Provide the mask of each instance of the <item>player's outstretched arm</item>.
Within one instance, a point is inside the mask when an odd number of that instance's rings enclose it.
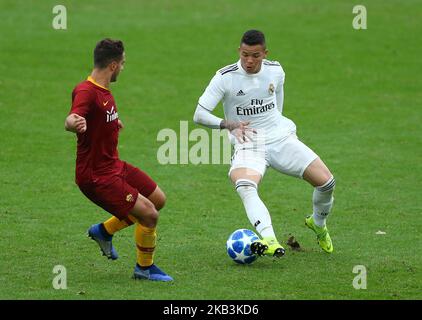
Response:
[[[221,128],[221,124],[223,120],[223,119],[218,117],[214,115],[208,110],[199,104],[198,104],[193,117],[193,121],[197,124],[205,126],[209,128],[216,129]]]
[[[68,116],[67,117],[65,121],[65,130],[76,133],[83,133],[86,131],[87,127],[86,120],[85,118],[78,115],[78,114],[73,113]]]

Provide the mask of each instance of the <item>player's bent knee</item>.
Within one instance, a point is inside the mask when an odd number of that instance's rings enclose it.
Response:
[[[329,182],[332,179],[334,179],[333,175],[327,167],[325,167],[323,171],[322,169],[322,174],[324,178],[325,183]]]
[[[131,215],[135,217],[137,221],[148,227],[154,227],[158,221],[159,213],[155,206],[151,201],[144,197],[139,194],[135,204],[135,205],[130,212]]]
[[[166,201],[166,196],[162,190],[157,186],[157,187],[154,191],[148,198],[154,205],[157,210],[161,210],[165,205]]]
[[[304,179],[308,182],[314,187],[319,187],[323,186],[330,181],[330,180],[333,176],[329,169],[325,165],[320,158],[316,158],[305,170],[303,174],[303,179]]]
[[[230,178],[232,182],[236,184],[238,180],[247,180],[252,181],[256,184],[257,184],[261,181],[262,175],[258,172],[252,169],[246,168],[235,168],[237,169],[233,169],[230,173]]]
[[[152,228],[156,226],[158,222],[159,215],[159,211],[157,210],[153,204],[152,203],[149,209],[148,207],[148,211],[143,215],[142,220],[142,224],[148,227]]]
[[[157,210],[161,210],[165,205],[166,201],[166,197],[164,193],[162,191],[160,194],[153,202]]]
[[[159,216],[159,212],[151,201],[147,201],[145,204],[146,209],[145,216],[152,222],[157,222]]]
[[[166,200],[165,196],[162,200],[161,198],[156,204],[155,202],[155,206],[157,210],[160,210],[165,206]]]

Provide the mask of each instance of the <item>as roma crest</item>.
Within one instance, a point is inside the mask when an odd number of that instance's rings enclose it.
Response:
[[[133,202],[134,200],[133,196],[131,195],[133,194],[128,194],[126,197],[126,201],[129,202]]]

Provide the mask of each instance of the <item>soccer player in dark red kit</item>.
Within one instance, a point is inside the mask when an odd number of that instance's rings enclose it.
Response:
[[[113,260],[119,258],[112,244],[112,236],[118,231],[135,223],[135,239],[137,251],[137,261],[134,271],[133,278],[161,281],[173,281],[171,277],[157,267],[153,262],[153,258],[156,242],[156,227],[159,215],[159,211],[165,204],[165,195],[153,180],[145,173],[139,169],[119,159],[117,148],[119,131],[123,128],[123,123],[119,120],[117,107],[109,87],[111,82],[115,82],[125,63],[125,53],[122,41],[107,38],[98,42],[94,50],[94,68],[91,74],[87,79],[76,86],[72,94],[72,106],[70,112],[65,121],[65,129],[77,134],[76,183],[83,194],[94,203],[114,216],[103,223],[95,224],[89,228],[88,235],[98,243],[104,255]]]

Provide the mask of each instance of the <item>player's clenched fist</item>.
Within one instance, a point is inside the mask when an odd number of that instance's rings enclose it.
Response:
[[[87,127],[86,120],[85,118],[78,115],[79,114],[72,113],[66,118],[65,125],[66,130],[77,133],[83,133],[86,131]]]

